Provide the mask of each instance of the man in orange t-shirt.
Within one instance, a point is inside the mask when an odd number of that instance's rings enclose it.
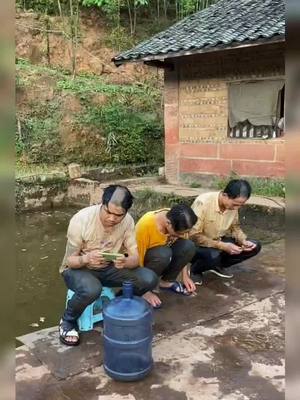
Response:
[[[152,270],[160,277],[160,290],[169,290],[180,294],[189,295],[196,290],[194,282],[190,279],[187,267],[187,265],[192,259],[195,253],[195,246],[193,242],[187,238],[190,230],[197,221],[197,218],[191,207],[184,204],[179,204],[171,208],[148,212],[140,219],[136,225],[136,237],[138,248],[140,265]],[[152,292],[144,293],[144,298],[148,296],[148,301],[155,307],[159,307],[161,303],[160,299]],[[181,271],[183,271],[183,283],[175,280]]]

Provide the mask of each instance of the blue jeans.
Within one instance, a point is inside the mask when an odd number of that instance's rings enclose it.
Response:
[[[226,268],[238,263],[240,263],[248,259],[253,257],[259,253],[261,249],[261,242],[253,240],[248,240],[256,244],[256,246],[253,250],[249,251],[243,251],[239,254],[235,255],[231,255],[221,250],[214,248],[210,248],[199,246],[194,257],[192,261],[191,270],[195,274],[204,272],[212,268],[217,267]],[[224,237],[221,241],[237,244],[233,238]]]
[[[195,244],[191,240],[179,238],[170,246],[165,245],[163,246],[156,246],[151,248],[147,250],[144,259],[144,266],[152,270],[160,277],[164,280],[169,281],[174,281],[182,270],[192,259],[195,254],[196,250]]]
[[[69,301],[66,309],[63,315],[63,320],[68,322],[76,327],[76,321],[80,316],[86,307],[97,299],[101,295],[102,286],[111,287],[121,287],[124,281],[132,281],[134,289],[134,294],[140,296],[156,287],[158,283],[158,278],[156,274],[147,268],[142,267],[138,267],[134,269],[116,269],[113,264],[109,266],[98,270],[91,270],[87,268],[73,269],[67,268],[62,274],[62,275],[67,287],[75,293]]]

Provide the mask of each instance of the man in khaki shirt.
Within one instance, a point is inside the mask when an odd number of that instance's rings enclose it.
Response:
[[[223,269],[243,261],[258,254],[261,249],[261,245],[258,241],[248,240],[246,234],[240,229],[238,210],[247,201],[251,194],[251,185],[245,180],[240,180],[236,179],[230,181],[222,192],[212,192],[199,195],[193,203],[192,208],[199,219],[190,232],[190,238],[197,244],[197,251],[192,261],[191,270],[191,278],[198,284],[202,284],[202,273],[208,271],[225,278],[232,278],[233,275]]]
[[[59,336],[62,343],[71,346],[79,345],[79,336],[77,326],[77,320],[87,306],[97,299],[101,295],[102,286],[119,287],[125,280],[132,281],[135,294],[142,296],[150,303],[149,294],[158,284],[158,276],[148,268],[140,268],[135,232],[135,228],[133,219],[128,212],[133,202],[133,198],[130,192],[126,187],[118,185],[111,185],[104,189],[102,200],[102,204],[95,205],[82,209],[73,216],[70,222],[68,230],[66,252],[60,270],[67,287],[75,293],[68,303],[59,325]],[[118,253],[117,258],[113,261],[107,261],[102,253]]]

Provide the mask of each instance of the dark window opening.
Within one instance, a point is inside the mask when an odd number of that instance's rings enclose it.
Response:
[[[277,138],[282,136],[284,132],[284,116],[285,88],[282,81],[259,81],[239,84],[233,84],[229,86],[229,109],[228,136],[231,138],[259,138],[264,139]]]

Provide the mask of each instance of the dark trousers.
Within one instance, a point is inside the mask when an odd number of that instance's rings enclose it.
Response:
[[[158,246],[148,249],[145,255],[144,262],[145,267],[149,268],[153,271],[160,277],[164,280],[169,281],[174,281],[177,277],[186,264],[190,262],[195,254],[196,249],[195,245],[191,240],[183,239],[177,239],[173,245],[169,246]]]
[[[154,272],[146,268],[139,267],[134,269],[118,269],[111,265],[105,268],[97,270],[91,270],[87,268],[75,269],[66,269],[62,274],[67,287],[76,293],[73,296],[69,301],[66,309],[63,315],[63,320],[75,324],[77,320],[87,306],[97,299],[101,295],[102,286],[111,287],[120,287],[124,281],[131,281],[133,284],[135,294],[140,296],[156,287],[158,283],[158,277]]]
[[[252,251],[244,251],[237,255],[231,255],[225,252],[215,248],[201,247],[202,246],[197,247],[196,253],[192,261],[191,272],[196,273],[201,273],[206,271],[214,267],[226,268],[250,258],[256,255],[260,252],[261,248],[260,242],[253,240],[249,240],[257,245]],[[222,241],[237,244],[233,238],[226,238],[228,237],[222,239]]]

